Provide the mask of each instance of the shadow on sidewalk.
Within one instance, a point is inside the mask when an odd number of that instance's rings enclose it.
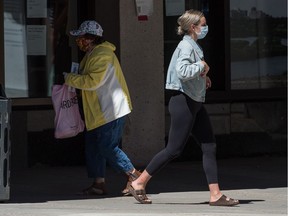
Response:
[[[122,196],[121,191],[126,186],[126,177],[122,174],[117,173],[108,166],[106,181],[109,195],[105,196],[95,196],[91,197],[85,196],[80,196],[76,194],[91,184],[86,174],[86,168],[81,166],[75,167],[50,167],[40,166],[16,171],[11,174],[11,183],[10,187],[11,193],[11,199],[4,203],[37,203],[60,200],[104,199],[114,197]],[[218,161],[219,183],[222,190],[258,189],[287,187],[287,158],[283,156],[263,156],[259,157],[239,158],[222,159]],[[203,170],[201,161],[190,161],[186,162],[172,162],[152,178],[146,189],[148,194],[155,194],[167,192],[181,192],[208,191],[206,180]],[[243,204],[248,204],[252,202],[261,202],[264,200],[239,200]],[[207,203],[188,203],[184,205],[197,205],[208,204]],[[173,205],[180,205],[183,203],[173,203]],[[162,203],[166,205],[171,203]]]

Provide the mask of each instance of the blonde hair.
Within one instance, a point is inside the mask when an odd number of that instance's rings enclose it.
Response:
[[[191,27],[192,24],[197,25],[200,23],[200,19],[205,16],[204,15],[201,11],[191,9],[191,10],[184,11],[186,12],[180,16],[177,21],[178,25],[179,25],[177,29],[177,34],[180,35],[188,34],[190,33],[189,31]]]

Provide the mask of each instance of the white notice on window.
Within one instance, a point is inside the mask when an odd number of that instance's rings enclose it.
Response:
[[[47,0],[27,0],[27,18],[46,18],[47,16]]]
[[[46,55],[46,26],[44,25],[27,25],[27,54],[30,55]]]
[[[26,47],[26,34],[24,20],[25,20],[24,11],[25,6],[23,1],[15,0],[4,0],[4,35],[5,67],[5,90],[8,97],[28,97],[28,79],[27,70]],[[17,14],[17,16],[14,15]]]
[[[152,15],[153,11],[153,0],[135,0],[136,4],[137,15],[140,16],[148,16]]]
[[[185,0],[167,0],[165,1],[166,11],[166,16],[178,16],[183,14],[185,10]]]

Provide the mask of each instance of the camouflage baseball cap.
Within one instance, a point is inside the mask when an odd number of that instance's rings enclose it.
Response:
[[[87,34],[90,34],[100,36],[102,37],[103,30],[99,23],[95,22],[97,21],[90,20],[86,20],[88,21],[84,21],[80,26],[78,30],[71,30],[70,33],[73,36],[79,36]]]

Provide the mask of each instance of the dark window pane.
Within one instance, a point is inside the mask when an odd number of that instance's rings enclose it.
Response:
[[[4,52],[5,60],[5,91],[8,97],[13,98],[28,97],[32,98],[47,97],[51,95],[51,88],[54,83],[64,83],[62,72],[70,70],[72,59],[72,55],[69,36],[67,34],[69,29],[68,20],[69,18],[69,25],[77,26],[77,0],[54,0],[40,1],[4,0],[4,38],[5,48]],[[77,49],[75,47],[74,55],[77,62],[78,57]]]
[[[247,0],[230,0],[230,17],[231,39],[231,89],[262,89],[286,87],[287,85],[287,0],[277,0],[273,1],[267,0],[257,0],[253,1]]]

